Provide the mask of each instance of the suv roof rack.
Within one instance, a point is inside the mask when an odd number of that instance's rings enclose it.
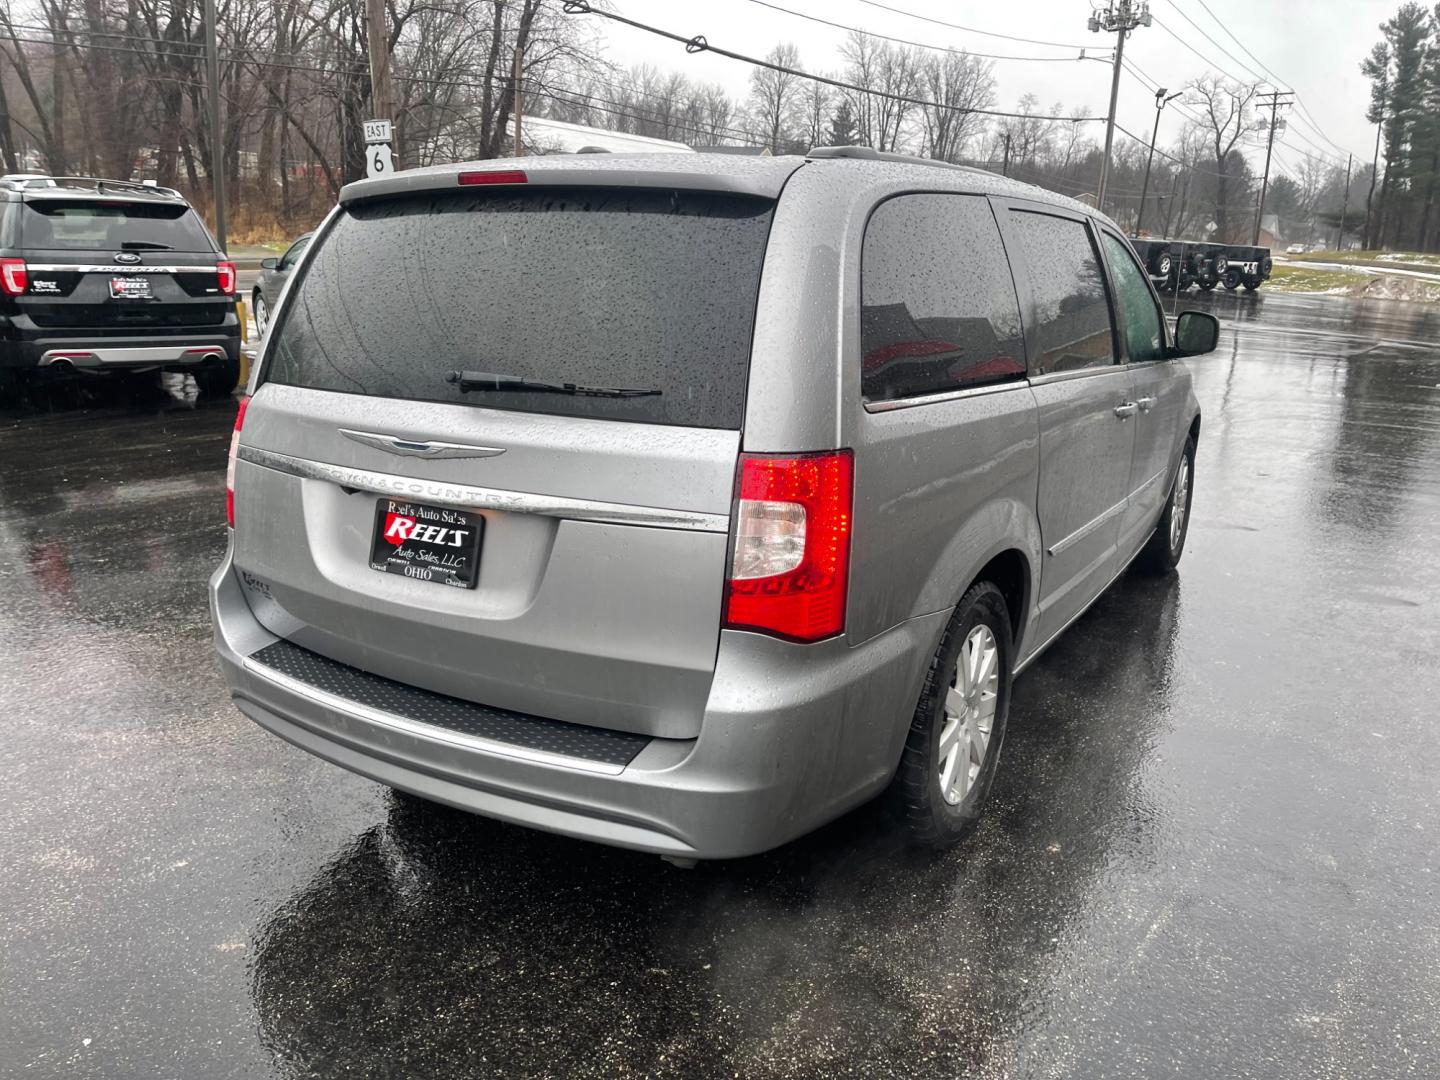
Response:
[[[977,173],[994,174],[979,168],[913,155],[891,152],[881,152],[866,146],[820,146],[811,148],[806,155],[806,159],[845,159],[876,160],[911,164]]]
[[[153,182],[133,182],[81,176],[54,176],[39,174],[8,174],[0,178],[0,182],[11,190],[23,191],[31,189],[58,188],[85,190],[93,190],[99,193],[110,190],[128,193],[150,194],[185,201],[183,196],[175,189],[160,186]]]

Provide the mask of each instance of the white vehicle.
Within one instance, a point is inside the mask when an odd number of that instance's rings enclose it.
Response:
[[[1307,252],[1306,245],[1297,243],[1289,246],[1286,250],[1286,254],[1299,254]]]

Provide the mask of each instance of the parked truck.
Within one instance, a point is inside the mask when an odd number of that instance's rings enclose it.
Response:
[[[1272,263],[1269,249],[1261,247],[1156,239],[1134,239],[1132,244],[1144,263],[1148,273],[1162,291],[1186,291],[1194,285],[1207,292],[1220,286],[1231,292],[1242,286],[1248,291],[1256,290],[1271,275]]]

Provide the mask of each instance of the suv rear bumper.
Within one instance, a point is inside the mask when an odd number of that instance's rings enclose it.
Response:
[[[748,633],[725,632],[700,736],[692,740],[652,738],[623,766],[480,745],[410,718],[391,716],[277,673],[254,661],[254,654],[279,640],[255,620],[228,555],[211,580],[210,596],[218,655],[238,708],[262,727],[321,758],[376,781],[485,816],[612,845],[683,857],[730,858],[768,850],[813,829],[883,790],[897,764],[923,669],[944,626],[946,612],[911,620],[857,647],[838,639],[803,647]]]
[[[130,368],[150,366],[190,366],[230,357],[227,341],[222,340],[208,344],[194,344],[187,340],[183,343],[162,345],[132,346],[107,344],[80,347],[69,345],[47,347],[41,352],[37,364],[41,367],[61,366],[88,369],[115,368]]]

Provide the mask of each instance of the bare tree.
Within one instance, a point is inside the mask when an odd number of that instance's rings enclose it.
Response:
[[[1194,80],[1186,86],[1186,102],[1202,114],[1198,124],[1213,151],[1215,178],[1214,220],[1218,226],[1218,235],[1223,239],[1231,239],[1234,208],[1231,203],[1235,178],[1232,154],[1245,133],[1258,130],[1251,112],[1253,102],[1259,91],[1259,84],[1245,84],[1211,74]]]
[[[972,110],[989,108],[994,102],[993,64],[965,53],[949,52],[943,56],[933,55],[923,60],[920,76],[920,89],[924,97],[934,103],[921,107],[924,140],[921,153],[940,160],[957,161],[971,139],[981,131],[985,118]]]
[[[774,155],[786,149],[797,133],[805,81],[800,76],[769,67],[757,67],[751,74],[749,103],[752,123],[756,133]],[[797,48],[792,43],[780,43],[764,57],[770,64],[797,70],[800,62]]]

